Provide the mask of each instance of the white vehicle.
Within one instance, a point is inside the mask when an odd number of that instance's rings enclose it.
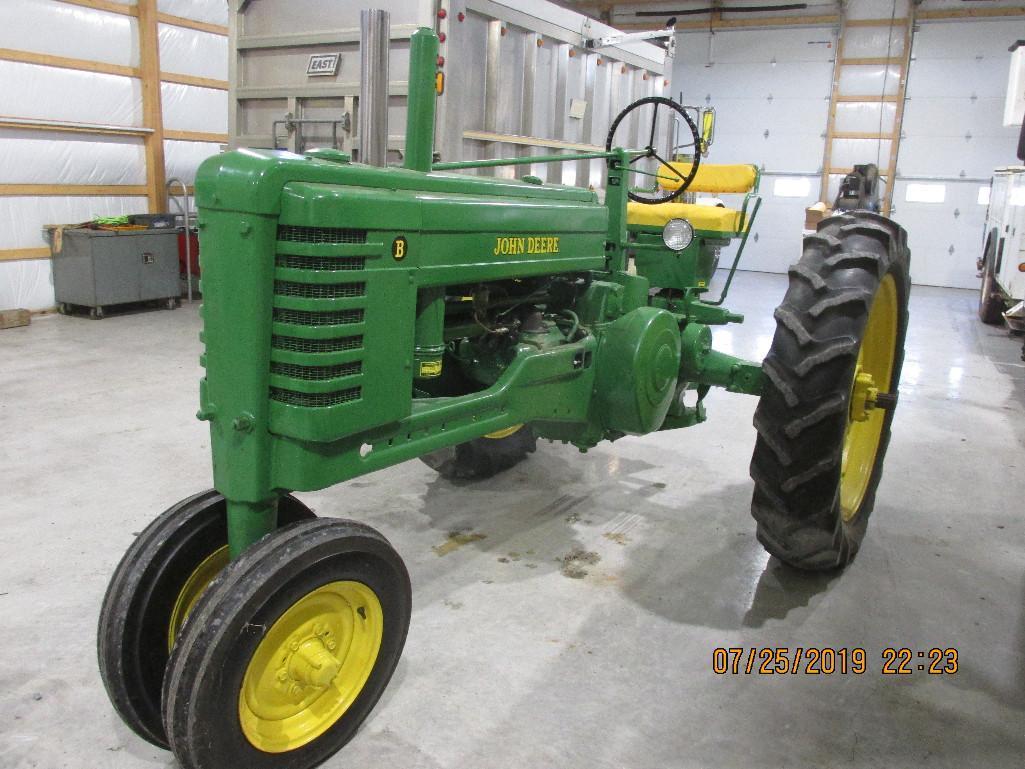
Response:
[[[981,279],[978,315],[984,323],[996,324],[1003,320],[1015,330],[1025,330],[1025,166],[1010,166],[996,169],[992,181],[982,254],[976,261]],[[1017,153],[1019,160],[1025,161],[1025,56],[1025,40],[1017,40],[1009,49],[1011,57],[1003,126],[1023,125],[1019,138]]]
[[[985,323],[996,324],[1007,320],[1010,325],[1019,329],[1025,320],[1025,314],[1016,306],[1025,299],[1025,166],[1011,166],[996,170],[993,177],[985,231],[983,252],[977,263],[982,278],[979,303],[979,317]]]

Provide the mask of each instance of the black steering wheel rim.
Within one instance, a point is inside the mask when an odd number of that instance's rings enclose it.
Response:
[[[611,124],[606,142],[606,151],[612,151],[615,132],[629,113],[651,103],[654,107],[652,118],[652,128],[646,155],[637,156],[634,160],[646,157],[653,157],[681,181],[680,187],[664,195],[653,198],[640,195],[628,189],[628,197],[635,202],[653,205],[672,201],[680,196],[692,183],[698,171],[701,155],[700,133],[696,125],[680,104],[669,98],[658,96],[649,96],[634,101],[619,113]],[[689,174],[684,177],[665,160],[656,153],[654,147],[654,137],[657,127],[658,106],[664,106],[679,114],[692,133],[695,150]]]

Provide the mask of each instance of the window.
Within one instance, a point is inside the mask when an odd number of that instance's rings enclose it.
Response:
[[[924,183],[908,183],[906,190],[905,199],[907,202],[930,203],[943,203],[945,200],[946,184]]]
[[[798,177],[781,177],[774,180],[773,193],[775,197],[806,197],[810,194],[811,184],[810,179]]]

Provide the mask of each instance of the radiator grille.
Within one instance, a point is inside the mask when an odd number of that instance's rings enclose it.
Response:
[[[366,297],[374,290],[365,271],[366,256],[345,255],[343,248],[319,248],[316,255],[290,254],[288,243],[340,245],[367,243],[367,231],[358,229],[278,225],[278,239],[281,252],[275,256],[275,266],[281,269],[275,277],[273,288],[280,304],[286,299],[315,299],[323,309],[312,310],[274,307],[273,321],[306,328],[344,326],[363,323],[366,317]],[[329,362],[326,366],[315,355],[363,349],[365,340],[363,334],[353,334],[352,330],[341,328],[319,332],[338,335],[326,338],[308,339],[301,336],[298,328],[290,335],[273,335],[272,348],[292,352],[287,362],[271,361],[270,374],[296,381],[290,388],[285,380],[277,379],[268,392],[272,401],[291,406],[309,408],[327,408],[361,401],[364,368],[362,359]],[[338,281],[329,283],[308,281],[301,273],[288,273],[283,270],[296,270],[321,274],[328,273]],[[335,388],[328,392],[301,392],[299,382],[320,382]]]
[[[306,353],[316,353],[337,352],[362,348],[363,339],[361,335],[322,339],[306,339],[297,337],[274,335],[272,339],[272,346],[277,349]]]
[[[361,399],[361,387],[353,387],[326,393],[303,393],[274,387],[270,387],[270,397],[274,400],[289,405],[307,407],[328,407]]]
[[[275,281],[274,288],[275,294],[293,297],[327,299],[355,297],[364,296],[366,284],[362,282],[327,284],[303,283],[284,281]]]
[[[314,312],[281,308],[273,308],[273,321],[297,325],[320,326],[338,325],[360,323],[364,318],[364,309]]]
[[[287,254],[278,254],[276,258],[276,267],[316,271],[344,271],[361,270],[365,268],[365,257],[357,257],[311,256]]]
[[[356,361],[347,363],[327,366],[309,366],[271,362],[271,373],[306,381],[316,381],[327,380],[361,373],[362,361]]]
[[[279,241],[318,244],[362,244],[367,242],[367,231],[358,229],[315,227],[288,225],[279,225],[277,238]]]

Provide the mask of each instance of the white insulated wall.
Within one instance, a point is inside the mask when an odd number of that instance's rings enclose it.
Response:
[[[146,176],[142,138],[0,127],[0,184],[145,184]],[[134,78],[0,60],[0,116],[137,127],[143,122],[140,80]],[[132,17],[49,0],[3,0],[0,47],[135,67],[139,65],[137,20]],[[134,196],[84,197],[68,196],[0,197],[0,250],[44,247],[43,225],[81,222],[100,216],[147,212],[146,198]],[[224,36],[160,23],[159,30],[161,71],[227,80],[227,40]],[[161,91],[164,129],[224,133],[227,129],[227,92],[220,90],[164,82]],[[49,259],[0,262],[0,308],[46,309],[55,303]],[[198,163],[220,149],[218,143],[165,140],[166,178],[178,177],[191,185]],[[158,0],[159,12],[222,25],[227,24],[227,6],[224,0]]]
[[[912,278],[918,284],[973,288],[978,286],[974,261],[980,250],[986,209],[979,196],[995,167],[1014,163],[1018,128],[1002,128],[1001,120],[1009,63],[1008,46],[1023,34],[1018,21],[919,22],[915,32],[892,214],[908,231],[912,257]],[[741,266],[747,269],[781,273],[800,256],[805,207],[817,201],[838,28],[826,26],[767,30],[722,30],[679,34],[674,79],[674,97],[682,91],[684,103],[717,107],[717,136],[707,162],[752,162],[765,169],[761,189],[764,200]],[[837,129],[850,131],[890,131],[894,105],[878,105],[839,105]],[[870,162],[887,165],[888,142],[854,140],[835,143],[833,167]],[[841,84],[843,93],[881,93],[885,66],[859,67],[855,74],[862,82]],[[877,55],[878,41],[867,39],[886,30],[849,29],[846,39],[848,56]],[[918,202],[924,197],[941,195],[943,202]],[[889,73],[887,92],[894,91],[894,72]]]

